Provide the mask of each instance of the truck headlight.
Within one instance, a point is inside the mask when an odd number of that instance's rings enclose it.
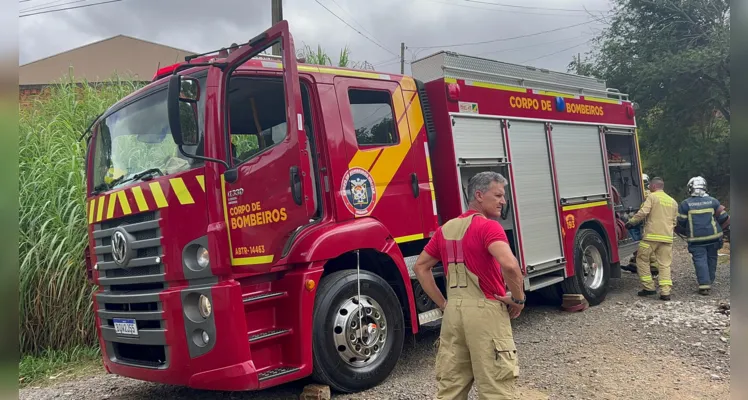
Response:
[[[208,251],[205,247],[199,246],[196,253],[196,261],[198,265],[200,268],[204,268],[208,267],[210,262],[209,259],[209,255]]]
[[[208,297],[205,296],[200,294],[198,308],[199,312],[202,317],[207,319],[212,313],[212,305]]]

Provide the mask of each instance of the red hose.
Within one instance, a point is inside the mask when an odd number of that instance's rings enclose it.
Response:
[[[627,236],[628,232],[625,226],[625,223],[620,218],[616,218],[616,231],[617,237],[619,241],[624,240]]]

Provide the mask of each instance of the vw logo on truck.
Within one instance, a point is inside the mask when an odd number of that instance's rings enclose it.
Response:
[[[111,238],[111,243],[112,255],[115,262],[119,265],[123,266],[127,263],[128,247],[127,238],[123,232],[118,230],[119,231],[115,231]]]

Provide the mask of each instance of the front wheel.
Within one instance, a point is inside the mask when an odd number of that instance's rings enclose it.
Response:
[[[316,295],[313,316],[313,359],[314,367],[313,378],[339,391],[348,393],[361,391],[377,385],[386,379],[394,368],[402,351],[404,340],[403,313],[396,294],[387,282],[380,277],[367,271],[360,271],[360,298],[358,295],[357,270],[343,270],[331,274],[323,278]]]
[[[594,306],[603,302],[608,292],[611,273],[611,268],[606,246],[602,238],[596,231],[589,229],[583,229],[578,231],[575,241],[574,252],[575,275],[562,282],[563,294],[582,294],[590,305]]]

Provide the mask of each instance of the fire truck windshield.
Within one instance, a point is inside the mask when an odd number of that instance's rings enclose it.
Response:
[[[177,173],[202,165],[202,161],[183,156],[173,140],[169,127],[167,109],[167,88],[165,87],[150,92],[109,114],[98,123],[94,130],[93,157],[93,188],[95,192],[105,191],[151,174],[166,175]],[[199,132],[200,146],[183,146],[184,151],[189,154],[203,155],[204,89],[204,79],[200,79],[202,93],[200,99],[193,109]]]

